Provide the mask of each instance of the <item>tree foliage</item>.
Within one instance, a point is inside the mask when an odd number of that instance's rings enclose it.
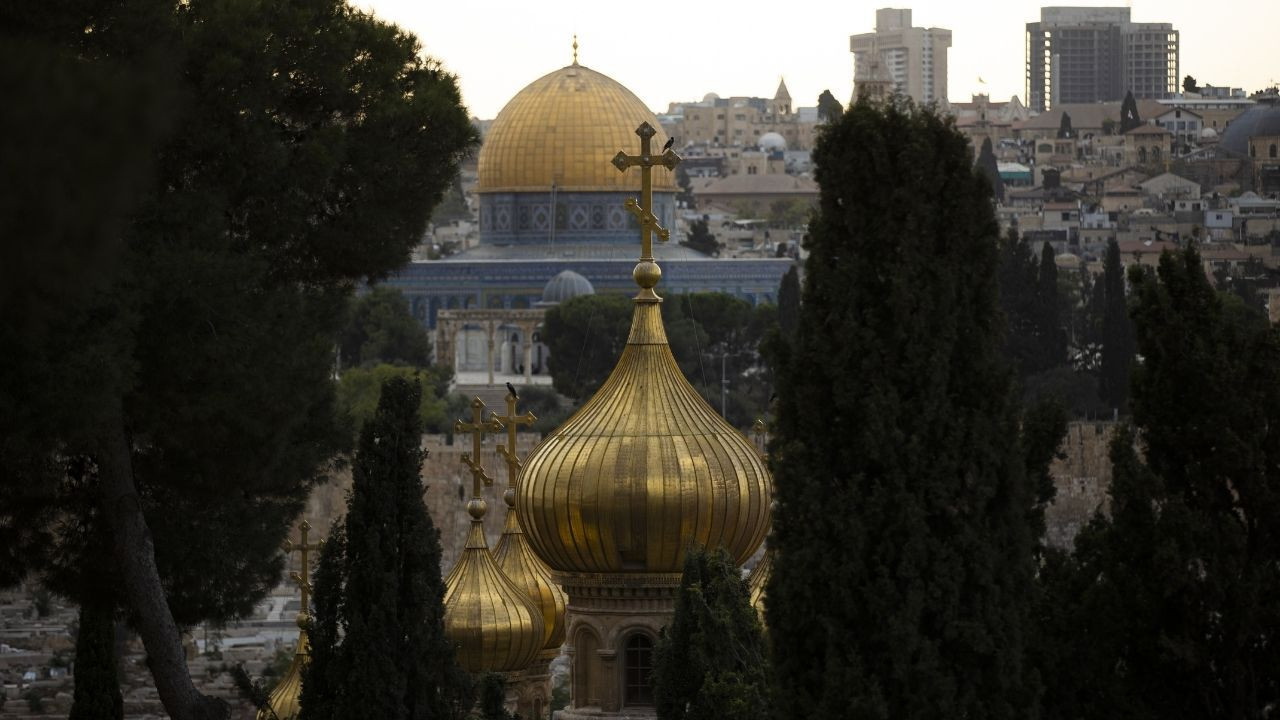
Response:
[[[833,124],[840,118],[843,113],[844,109],[842,105],[834,96],[829,89],[825,89],[820,95],[817,101],[818,115],[819,120],[824,124]]]
[[[330,365],[343,299],[357,280],[384,275],[405,261],[437,199],[475,139],[453,78],[420,54],[416,39],[337,0],[248,3],[207,0],[176,4],[71,1],[7,6],[0,13],[4,73],[23,75],[4,139],[6,163],[30,179],[15,204],[5,192],[3,225],[24,237],[22,252],[5,251],[4,273],[33,280],[7,284],[0,342],[12,349],[0,362],[0,582],[10,582],[32,569],[65,574],[98,570],[63,524],[53,525],[66,503],[103,510],[114,582],[128,619],[143,639],[161,700],[171,716],[182,720],[223,712],[191,685],[179,640],[179,626],[246,613],[279,577],[278,543],[327,459],[345,443],[334,417]],[[91,472],[69,473],[67,463],[83,463]]]
[[[771,546],[777,554],[765,609],[784,717],[932,718],[946,716],[1009,718],[1035,715],[1039,689],[1025,662],[1036,542],[1033,532],[1038,497],[1005,363],[996,284],[998,233],[987,180],[975,171],[967,142],[947,119],[896,100],[882,108],[860,101],[822,135],[814,154],[821,193],[819,213],[812,225],[800,325],[792,355],[779,372],[778,417],[769,451],[778,493]]]
[[[999,172],[998,163],[990,138],[984,138],[977,160],[977,167],[988,180],[991,185],[993,197],[999,202],[1003,202],[1005,197],[1004,184]]]
[[[316,583],[316,616],[311,666],[304,678],[301,715],[304,720],[352,720],[369,717],[432,720],[465,717],[472,700],[470,680],[454,659],[454,649],[445,635],[439,536],[424,506],[420,467],[425,454],[420,448],[421,424],[419,417],[422,390],[419,384],[398,376],[385,382],[374,418],[363,427],[353,465],[353,482],[346,515],[340,531],[325,546]]]
[[[714,409],[720,409],[723,396],[727,420],[736,427],[747,428],[764,413],[772,388],[771,372],[763,360],[759,348],[777,322],[776,309],[771,305],[755,306],[725,293],[695,293],[665,297],[661,307],[670,349],[683,373]],[[543,337],[551,352],[549,365],[555,389],[579,403],[588,399],[611,373],[626,344],[634,303],[627,297],[615,295],[595,295],[574,298],[547,311]]]
[[[709,230],[707,216],[703,217],[690,223],[689,235],[679,244],[708,256],[718,256],[720,251],[720,245]]]
[[[368,366],[386,364],[425,367],[431,363],[431,348],[430,339],[424,326],[412,313],[408,302],[397,289],[385,286],[375,286],[366,293],[353,299],[346,324],[340,335],[339,346],[342,367]]]
[[[1139,115],[1136,100],[1131,91],[1127,91],[1121,105],[1120,130],[1121,134],[1126,133],[1142,124],[1142,120]]]
[[[1101,333],[1101,352],[1099,384],[1100,395],[1107,406],[1122,414],[1127,412],[1129,387],[1129,375],[1135,352],[1132,326],[1127,307],[1124,272],[1122,268],[1118,243],[1113,239],[1108,242],[1104,263],[1101,298],[1102,314],[1099,324]]]
[[[392,378],[399,377],[418,383],[422,389],[419,416],[426,432],[445,433],[450,431],[453,416],[450,412],[448,390],[450,374],[448,370],[434,367],[423,369],[384,364],[368,367],[352,368],[342,374],[336,387],[336,408],[342,422],[350,428],[353,438],[362,425],[373,418],[383,385]]]
[[[1000,305],[1007,322],[1005,345],[1007,357],[1024,382],[1032,376],[1064,365],[1067,360],[1066,337],[1061,319],[1057,270],[1051,245],[1044,242],[1039,259],[1034,256],[1028,242],[1011,229],[1002,240],[1000,245],[999,280]]]
[[[118,681],[115,648],[115,612],[113,604],[89,603],[81,607],[76,647],[74,699],[68,720],[123,720],[123,699]]]
[[[1070,115],[1064,111],[1061,116],[1057,136],[1058,139],[1070,139],[1074,137],[1074,132]]]
[[[1047,718],[1110,717],[1262,718],[1280,704],[1280,532],[1273,518],[1280,500],[1280,438],[1265,429],[1280,423],[1280,332],[1234,298],[1216,293],[1206,279],[1198,252],[1189,249],[1163,255],[1156,273],[1136,267],[1129,275],[1134,288],[1132,312],[1141,362],[1134,368],[1132,384],[1132,427],[1123,428],[1111,446],[1110,514],[1097,516],[1078,538],[1073,556],[1056,560],[1046,575],[1046,676],[1056,677],[1045,700]]]
[[[660,720],[710,720],[726,717],[761,720],[771,717],[767,655],[761,625],[749,598],[750,591],[738,568],[723,550],[709,552],[700,548],[687,553],[673,618],[657,644],[654,668],[655,702]]]
[[[1197,80],[1193,76],[1188,74],[1184,78],[1182,82],[1182,88],[1185,93],[1196,93],[1200,90]]]

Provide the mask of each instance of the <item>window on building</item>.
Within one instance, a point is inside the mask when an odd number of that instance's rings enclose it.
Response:
[[[1273,143],[1269,147],[1269,157],[1275,159],[1273,158],[1277,158],[1277,144]]]
[[[650,706],[654,704],[652,680],[653,642],[648,636],[637,632],[627,640],[625,648],[625,665],[624,690],[625,704],[631,706]]]
[[[750,175],[756,175],[757,173],[757,167],[755,166],[750,166],[746,169],[748,170],[747,174]]]

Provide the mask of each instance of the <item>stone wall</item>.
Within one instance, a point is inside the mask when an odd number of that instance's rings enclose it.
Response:
[[[1072,546],[1075,537],[1099,509],[1106,511],[1108,500],[1107,492],[1111,479],[1111,465],[1108,453],[1110,443],[1116,429],[1116,422],[1071,422],[1059,450],[1060,457],[1055,459],[1050,469],[1056,489],[1055,499],[1046,511],[1047,541],[1051,546],[1068,549]]]

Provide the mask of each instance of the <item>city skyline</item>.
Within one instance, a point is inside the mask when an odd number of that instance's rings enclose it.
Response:
[[[1252,92],[1280,81],[1280,71],[1268,33],[1280,23],[1280,5],[1259,0],[1217,2],[1209,13],[1203,4],[1184,1],[1037,3],[997,0],[981,7],[931,0],[912,3],[877,2],[832,7],[811,1],[781,5],[750,1],[736,5],[731,14],[718,4],[682,5],[680,15],[663,15],[656,6],[649,15],[654,20],[640,28],[623,7],[576,0],[561,0],[536,6],[504,0],[483,4],[424,5],[420,0],[356,0],[354,4],[417,34],[425,52],[459,77],[464,101],[472,115],[489,120],[527,83],[572,61],[572,36],[578,36],[580,62],[622,82],[654,111],[664,111],[669,103],[698,100],[707,93],[770,97],[783,77],[797,106],[813,106],[824,88],[846,103],[853,90],[853,57],[849,50],[849,36],[873,30],[877,7],[912,8],[916,26],[947,28],[954,34],[949,57],[948,95],[953,102],[968,100],[971,93],[985,92],[1000,102],[1016,94],[1025,104],[1025,25],[1039,18],[1041,6],[1065,5],[1130,7],[1135,22],[1168,22],[1181,32],[1182,75],[1191,74],[1202,84],[1231,85]]]

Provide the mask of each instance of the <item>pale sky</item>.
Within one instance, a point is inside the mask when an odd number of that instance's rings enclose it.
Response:
[[[949,57],[949,100],[966,102],[972,92],[986,91],[999,101],[1016,94],[1025,101],[1025,23],[1039,20],[1040,3],[1012,0],[919,0],[911,4],[843,3],[817,0],[649,3],[596,0],[449,0],[352,0],[356,4],[415,33],[428,54],[458,76],[469,113],[484,119],[493,118],[507,101],[529,82],[572,61],[572,35],[578,34],[580,62],[621,82],[657,113],[665,111],[669,102],[697,100],[707,94],[773,97],[780,77],[785,79],[795,106],[812,106],[824,88],[844,103],[852,92],[852,56],[848,49],[849,35],[873,31],[876,7],[911,7],[915,26],[948,28],[954,35]],[[1181,34],[1181,75],[1192,74],[1201,84],[1228,85],[1252,92],[1280,81],[1280,0],[1132,0],[1133,22],[1170,22]],[[1124,3],[1083,1],[1057,4],[1116,6]]]

